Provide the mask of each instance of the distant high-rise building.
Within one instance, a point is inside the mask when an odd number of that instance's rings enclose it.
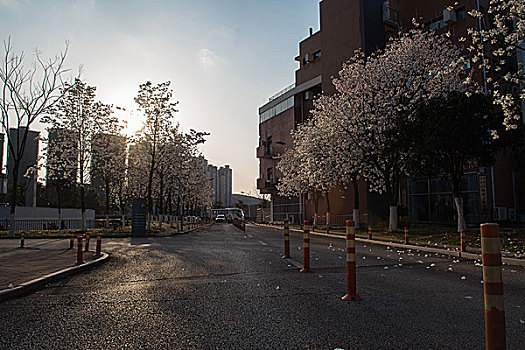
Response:
[[[20,200],[24,206],[36,207],[36,199],[37,177],[36,167],[38,159],[39,145],[39,132],[28,130],[24,127],[18,129],[14,128],[9,128],[9,140],[16,147],[22,140],[24,134],[27,130],[27,137],[23,156],[20,160],[18,172],[18,187],[21,194]],[[8,173],[8,187],[11,192],[12,190],[14,176],[13,172],[15,161],[10,148],[8,147],[7,167]],[[35,171],[27,171],[31,168],[35,168]]]
[[[226,208],[232,206],[232,169],[227,165],[219,168],[209,163],[206,168],[206,174],[212,189],[212,202]]]
[[[91,176],[91,185],[99,193],[105,193],[105,176],[114,176],[114,171],[117,169],[125,169],[126,157],[126,151],[127,145],[125,137],[121,135],[105,134],[97,134],[92,141],[92,153],[90,174]]]
[[[208,163],[206,173],[212,189],[212,202],[215,204],[218,200],[219,196],[218,191],[219,186],[218,185],[218,174],[217,172],[218,170],[216,166],[209,164]]]
[[[231,170],[228,164],[218,170],[218,190],[219,200],[223,203],[224,207],[231,207],[232,205],[231,201],[232,189],[232,168]]]
[[[50,129],[48,133],[47,158],[46,169],[46,183],[59,182],[75,183],[77,179],[78,167],[78,145],[75,136],[71,131],[64,129]]]

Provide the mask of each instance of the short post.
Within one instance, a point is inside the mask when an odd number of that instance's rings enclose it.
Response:
[[[372,227],[370,226],[368,226],[368,239],[372,239],[373,237],[372,231]]]
[[[24,234],[25,233],[21,232],[20,241],[20,248],[24,248]]]
[[[486,340],[486,350],[506,349],[506,340],[503,287],[502,274],[501,245],[500,239],[499,224],[490,223],[481,225],[481,240],[483,268],[485,318]]]
[[[408,227],[405,226],[404,229],[404,244],[409,244],[409,240]]]
[[[89,251],[89,247],[90,237],[89,233],[86,233],[86,239],[85,248],[85,252],[88,252]]]
[[[467,251],[466,244],[466,234],[465,230],[462,230],[460,234],[461,242],[461,252],[465,252]]]
[[[303,224],[303,268],[299,271],[305,273],[309,273],[313,271],[310,268],[310,243],[309,234],[308,221],[305,220]]]
[[[290,256],[290,250],[289,231],[289,224],[288,219],[285,219],[284,222],[284,258],[289,258]]]
[[[72,235],[70,238],[70,244],[69,249],[72,250],[74,249],[74,238]]]
[[[83,240],[82,236],[78,236],[77,239],[77,260],[76,265],[79,265],[84,264],[83,258],[82,245],[82,240]]]
[[[97,235],[96,251],[96,255],[97,257],[101,255],[101,235],[99,232]]]
[[[330,232],[330,227],[328,221],[326,223],[326,233],[329,234]]]
[[[346,220],[346,242],[347,244],[346,249],[347,257],[346,261],[347,287],[347,294],[341,298],[342,300],[349,301],[358,301],[363,300],[357,295],[356,288],[356,259],[355,236],[355,222],[352,220]]]

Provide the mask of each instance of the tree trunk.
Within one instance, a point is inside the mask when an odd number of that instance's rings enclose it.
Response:
[[[314,231],[316,226],[317,226],[318,208],[318,201],[319,197],[317,193],[318,192],[314,192],[314,216],[313,229]]]
[[[163,198],[164,184],[164,176],[163,172],[161,172],[157,175],[159,175],[159,213],[158,218],[159,216],[158,225],[159,229],[162,229],[163,216],[164,212],[164,202]]]
[[[330,225],[330,214],[331,210],[330,206],[329,193],[328,191],[325,192],[326,208],[326,226],[329,227]]]
[[[392,181],[394,181],[390,187],[390,191],[388,191],[390,197],[389,220],[389,225],[388,232],[397,232],[398,228],[398,204],[399,188],[399,184],[398,177],[394,176]]]
[[[390,209],[389,218],[389,227],[388,231],[391,232],[397,232],[398,228],[398,209],[397,205],[391,205],[389,211]]]
[[[13,179],[11,197],[11,207],[9,221],[9,233],[10,237],[14,237],[15,227],[15,217],[16,207],[18,199],[18,177],[20,161],[15,159],[14,163],[13,172]]]
[[[61,236],[62,230],[62,220],[61,201],[61,191],[60,180],[58,180],[57,183],[57,190],[58,218],[58,235]]]
[[[109,189],[110,191],[110,185],[108,179],[106,179],[105,184],[105,188],[106,194],[105,192],[106,205],[105,209],[106,213],[105,212],[106,220],[105,227],[108,228],[109,228],[109,220],[110,202],[110,194]]]
[[[80,187],[81,199],[81,220],[82,220],[81,224],[81,228],[82,232],[86,232],[87,230],[86,214],[85,197],[85,190],[83,182]]]
[[[452,175],[452,190],[454,201],[456,207],[457,213],[457,227],[458,233],[466,229],[466,225],[464,217],[464,204],[463,199],[461,195],[461,188],[463,169],[462,165],[457,165],[459,166],[455,167],[456,173]]]
[[[360,207],[359,198],[359,190],[357,180],[352,182],[353,183],[354,193],[354,203],[353,216],[353,220],[355,224],[355,229],[358,230],[360,226],[359,211],[359,205]]]
[[[455,204],[457,211],[457,228],[458,232],[465,231],[466,229],[466,225],[464,217],[463,198],[460,196],[455,196],[454,199]]]

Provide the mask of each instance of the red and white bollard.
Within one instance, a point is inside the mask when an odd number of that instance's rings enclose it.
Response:
[[[372,239],[373,237],[372,233],[372,229],[371,226],[368,226],[368,239]]]
[[[284,258],[289,258],[290,256],[290,247],[289,228],[289,223],[287,219],[285,219],[284,222]]]
[[[357,295],[356,288],[356,265],[355,230],[355,222],[351,220],[346,220],[346,241],[347,245],[346,249],[347,257],[346,261],[347,285],[347,294],[341,298],[342,300],[349,301],[358,301],[363,300]]]
[[[467,251],[466,244],[466,234],[465,230],[462,230],[460,234],[461,244],[461,252],[465,252]]]
[[[405,226],[404,229],[404,244],[409,244],[409,240],[408,227]]]
[[[83,240],[82,236],[78,236],[77,239],[77,260],[76,265],[79,265],[84,264],[83,258],[82,245],[82,240]]]
[[[74,249],[74,237],[70,237],[70,244],[69,249],[72,250]]]
[[[96,255],[97,257],[101,255],[101,234],[97,234],[96,252]]]
[[[501,245],[499,228],[498,224],[491,223],[481,225],[481,242],[482,250],[484,295],[486,339],[486,350],[493,350],[506,349],[505,313],[504,312],[504,299],[502,275]]]
[[[24,248],[24,242],[25,244],[24,239],[24,234],[22,231],[20,238],[21,238],[20,241],[20,248]]]
[[[303,226],[304,231],[303,232],[303,268],[299,271],[305,273],[309,273],[313,271],[310,268],[310,244],[309,233],[309,229],[308,227],[309,223],[308,221],[304,221]]]

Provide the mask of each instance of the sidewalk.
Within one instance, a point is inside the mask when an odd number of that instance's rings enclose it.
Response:
[[[16,239],[0,239],[0,301],[6,294],[20,294],[21,289],[25,288],[46,282],[61,275],[78,271],[93,265],[94,262],[105,260],[108,254],[103,254],[102,258],[95,256],[95,250],[96,240],[90,239],[90,252],[83,252],[83,259],[87,263],[76,267],[77,252],[76,241],[74,249],[69,249],[69,239],[25,239],[25,248],[19,248],[20,244],[20,240]],[[16,291],[19,293],[9,293],[10,290]]]
[[[365,243],[396,247],[396,248],[409,249],[445,255],[474,260],[481,260],[481,250],[478,248],[468,247],[467,252],[460,252],[458,246],[452,245],[443,246],[438,244],[428,245],[420,243],[411,242],[407,245],[401,241],[397,241],[393,239],[380,237],[374,237],[371,241],[366,235],[356,235],[356,241]],[[502,260],[503,264],[521,266],[525,266],[525,259],[520,257],[516,257],[512,254],[507,252],[502,252]],[[311,231],[310,234],[313,235],[322,236],[341,239],[345,239],[345,234],[341,232],[336,232],[328,234],[316,231],[315,232]],[[278,230],[283,230],[283,227],[269,224],[255,224],[257,225],[275,229]],[[290,232],[302,233],[303,231],[298,229],[290,228]]]

